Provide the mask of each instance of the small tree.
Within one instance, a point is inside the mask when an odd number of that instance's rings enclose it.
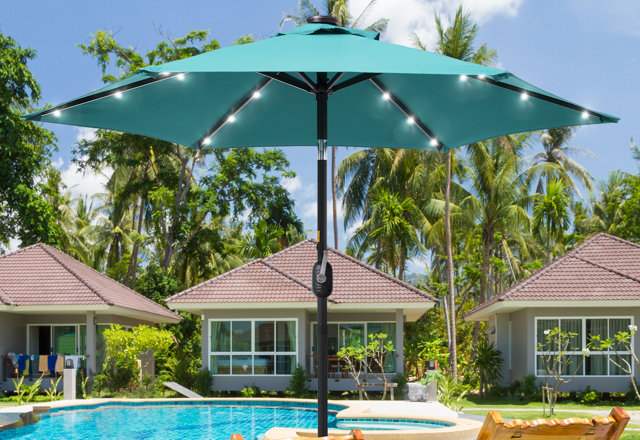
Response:
[[[640,400],[640,393],[633,374],[633,363],[635,363],[636,368],[640,368],[640,360],[635,352],[632,343],[632,336],[637,332],[638,327],[632,324],[628,326],[629,332],[622,331],[618,332],[612,337],[603,340],[597,335],[593,336],[588,344],[592,348],[604,351],[608,350],[614,353],[616,356],[609,356],[609,361],[615,366],[629,376],[633,388],[637,399]],[[631,360],[626,359],[627,352]]]
[[[143,353],[149,351],[156,351],[169,348],[174,341],[173,334],[167,330],[162,330],[144,325],[137,326],[129,331],[124,329],[118,325],[112,325],[109,329],[104,331],[104,335],[106,348],[105,365],[118,370],[122,370],[128,372],[133,372],[137,369],[136,364],[136,360]],[[128,377],[129,381],[134,378]]]
[[[345,361],[346,367],[355,380],[358,387],[363,390],[365,396],[368,400],[368,395],[361,385],[360,376],[364,371],[377,373],[381,374],[373,377],[383,382],[383,394],[382,399],[386,399],[387,385],[387,378],[385,370],[385,362],[389,353],[394,351],[393,341],[387,340],[388,335],[384,333],[371,333],[368,338],[368,342],[366,346],[360,345],[348,345],[340,349],[337,354],[341,358]]]
[[[571,381],[582,367],[584,356],[588,356],[589,348],[583,347],[579,362],[573,368],[572,364],[572,359],[576,354],[568,354],[575,351],[574,337],[576,339],[579,334],[567,331],[563,331],[556,327],[556,328],[544,330],[544,343],[537,343],[537,350],[541,355],[544,373],[543,406],[546,395],[549,406],[550,415],[553,415],[554,408],[562,385]]]

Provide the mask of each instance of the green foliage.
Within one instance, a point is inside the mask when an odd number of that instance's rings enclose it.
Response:
[[[309,396],[310,392],[308,386],[309,376],[305,370],[302,366],[298,364],[292,373],[288,388],[288,391],[290,391],[293,397],[300,398],[305,398]]]
[[[43,375],[35,381],[33,385],[28,385],[24,384],[24,376],[21,376],[17,382],[14,378],[13,382],[15,390],[16,395],[16,399],[19,405],[27,404],[33,400],[36,395],[40,392]]]
[[[59,384],[62,379],[62,375],[59,375],[55,381],[54,380],[53,378],[50,378],[50,386],[49,388],[44,390],[46,395],[47,396],[49,400],[57,400],[60,394],[58,390],[58,388]]]
[[[594,390],[591,390],[591,386],[587,386],[584,391],[583,390],[580,394],[580,403],[587,404],[593,404],[599,401],[600,399],[600,393]]]
[[[465,385],[449,375],[443,375],[438,382],[438,401],[442,404],[457,412],[462,411],[464,404],[463,398],[469,393],[472,388],[467,385]]]
[[[198,371],[193,384],[193,388],[195,392],[203,396],[208,397],[211,393],[211,388],[213,385],[214,379],[210,372],[208,368],[203,369]]]
[[[22,245],[28,245],[39,241],[58,246],[61,232],[56,220],[56,211],[44,198],[46,174],[50,168],[50,153],[55,150],[55,138],[53,133],[30,121],[23,120],[20,113],[32,110],[39,100],[41,92],[40,87],[26,65],[35,57],[35,51],[28,48],[24,49],[12,38],[0,33],[0,124],[0,196],[2,207],[0,214],[0,244],[7,245],[10,239],[19,239]]]
[[[170,373],[171,379],[177,383],[188,388],[194,387],[196,379],[198,375],[198,369],[193,364],[190,355],[179,346],[175,352],[175,356],[170,357],[167,363],[167,367]]]
[[[489,343],[486,339],[481,339],[477,349],[477,355],[475,361],[475,367],[476,367],[479,379],[479,385],[480,397],[483,397],[488,392],[491,385],[495,385],[502,376],[500,371],[501,371],[503,360],[501,356],[501,352],[497,349],[493,343]]]
[[[435,369],[437,370],[431,370],[427,371],[425,375],[421,378],[419,382],[423,385],[428,385],[429,383],[436,382],[440,381],[444,376],[441,370],[439,369]]]
[[[80,377],[78,381],[78,382],[80,389],[80,395],[81,395],[83,399],[85,399],[89,398],[88,385],[90,377],[89,376],[85,376],[83,372],[78,373]]]
[[[409,376],[405,373],[398,373],[391,378],[391,382],[397,384],[395,391],[395,398],[399,400],[404,400],[407,393],[407,385],[409,381]]]
[[[241,396],[247,398],[259,397],[261,396],[263,392],[261,391],[259,387],[254,384],[250,386],[245,386],[241,391]]]

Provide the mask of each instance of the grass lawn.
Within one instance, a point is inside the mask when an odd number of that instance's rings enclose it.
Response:
[[[530,402],[526,401],[521,401],[515,398],[485,398],[481,399],[474,396],[463,398],[463,411],[478,409],[500,409],[504,408],[523,409],[533,409],[542,407],[542,401],[537,401]],[[615,406],[621,406],[628,410],[640,410],[640,405],[636,404],[628,404],[624,402],[601,402],[596,405],[583,404],[576,402],[560,402],[556,404],[556,410],[563,410],[576,411],[588,409],[589,410],[609,410]]]

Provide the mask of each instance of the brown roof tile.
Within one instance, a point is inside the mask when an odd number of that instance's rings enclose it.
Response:
[[[179,321],[179,316],[162,306],[52,247],[42,244],[36,244],[0,257],[0,302],[7,305],[24,306],[69,305],[111,305],[151,313]]]
[[[171,297],[165,300],[170,303],[190,303],[267,302],[315,302],[315,297],[311,290],[311,271],[317,257],[316,242],[311,238],[264,259],[258,259]],[[328,260],[332,266],[334,277],[334,289],[329,301],[336,303],[387,303],[432,302],[437,301],[434,297],[406,283],[388,275],[360,261],[330,247]]]
[[[571,251],[560,257],[504,291],[464,315],[465,317],[500,301],[576,301],[599,300],[640,300],[640,245],[600,232],[584,242]]]

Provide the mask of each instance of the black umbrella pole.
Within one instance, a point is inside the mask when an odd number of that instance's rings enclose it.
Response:
[[[317,207],[318,227],[317,235],[318,243],[317,248],[318,262],[322,263],[324,254],[327,249],[327,122],[327,94],[318,94],[317,99],[317,115],[318,149],[317,171],[318,193]],[[327,320],[327,298],[322,294],[317,296],[317,332],[318,350],[317,354],[318,422],[318,437],[328,436],[328,343]]]

